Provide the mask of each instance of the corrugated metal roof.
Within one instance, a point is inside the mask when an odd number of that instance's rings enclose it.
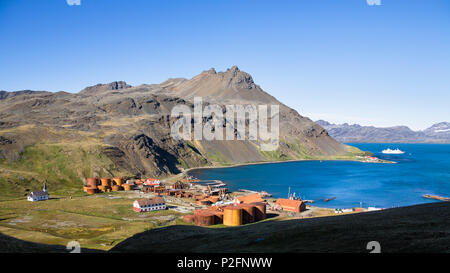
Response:
[[[258,193],[254,193],[256,194],[252,194],[245,196],[238,197],[237,200],[240,203],[249,203],[260,202],[264,202],[264,200],[260,194]]]
[[[160,197],[155,197],[153,198],[149,198],[136,200],[138,203],[140,207],[151,205],[158,204],[165,204],[165,202],[164,198]]]
[[[302,200],[295,200],[279,198],[279,199],[276,200],[276,204],[277,204],[283,207],[287,207],[296,208],[301,206],[303,202]]]

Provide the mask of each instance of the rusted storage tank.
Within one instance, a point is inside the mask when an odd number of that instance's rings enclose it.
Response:
[[[206,209],[197,209],[195,210],[194,211],[194,215],[198,215],[203,213],[206,212],[212,212],[210,210]]]
[[[223,212],[219,211],[213,211],[213,212],[215,216],[215,224],[222,224],[223,222]]]
[[[109,178],[101,178],[101,185],[104,186],[110,186],[111,182],[111,179]]]
[[[224,208],[223,215],[223,224],[227,226],[237,226],[242,225],[243,221],[242,220],[242,210],[240,207],[234,206],[228,206]]]
[[[266,219],[266,204],[262,202],[255,202],[250,204],[255,206],[255,221],[258,221]]]
[[[112,181],[114,181],[116,185],[121,186],[123,183],[123,179],[120,177],[116,177],[112,179],[114,180]]]
[[[119,191],[120,190],[120,186],[116,185],[114,185],[110,188],[112,188],[112,191]]]
[[[215,223],[215,216],[212,212],[204,211],[194,216],[194,221],[195,225],[200,226],[205,226],[214,225]]]
[[[255,222],[255,213],[256,209],[255,205],[249,204],[239,204],[238,207],[242,208],[242,212],[243,224],[246,224]]]
[[[109,186],[98,186],[98,189],[103,192],[109,192],[111,191],[111,187]]]
[[[132,189],[132,185],[128,184],[124,184],[122,185],[125,191],[130,191]]]
[[[87,180],[86,185],[89,186],[96,186],[98,185],[98,181],[97,178],[96,178],[90,177],[92,178],[87,178]]]
[[[95,194],[96,193],[96,189],[94,188],[88,188],[86,191],[87,194]]]
[[[187,223],[191,223],[194,222],[195,215],[186,215],[184,216],[183,217],[183,221]]]

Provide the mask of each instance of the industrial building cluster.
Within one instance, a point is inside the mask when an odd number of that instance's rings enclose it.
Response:
[[[206,226],[220,224],[227,226],[237,226],[250,223],[258,222],[267,218],[266,209],[267,211],[268,204],[262,195],[258,193],[252,194],[235,198],[232,204],[222,205],[216,203],[216,204],[205,209],[199,209],[195,210],[193,215],[184,215],[184,222],[192,222],[198,226]],[[299,213],[306,210],[306,204],[301,200],[279,198],[271,208],[273,210],[279,210]]]
[[[134,179],[126,180],[125,184],[123,179],[118,177],[113,178],[86,178],[86,184],[83,188],[86,193],[91,194],[102,192],[139,190],[143,193],[153,193],[155,196],[151,198],[141,198],[133,202],[133,210],[137,212],[147,212],[167,209],[166,202],[163,196],[192,199],[191,206],[198,205],[193,214],[185,215],[182,219],[188,223],[193,223],[198,226],[208,226],[220,224],[227,226],[237,226],[257,222],[267,218],[266,210],[268,209],[275,211],[285,211],[299,213],[306,210],[306,205],[302,200],[291,197],[287,199],[280,198],[270,205],[266,202],[265,197],[271,196],[264,192],[254,193],[237,197],[231,197],[225,183],[217,180],[200,180],[189,177],[179,180],[169,185],[162,185],[161,181],[155,178],[141,179]]]

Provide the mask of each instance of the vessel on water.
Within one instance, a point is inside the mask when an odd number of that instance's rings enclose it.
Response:
[[[399,150],[401,149],[397,149],[399,148],[393,150],[389,148],[382,151],[383,154],[403,154],[406,152]]]

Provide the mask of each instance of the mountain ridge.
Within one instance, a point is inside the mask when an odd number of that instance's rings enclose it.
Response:
[[[317,120],[316,123],[326,129],[332,137],[342,142],[368,142],[381,143],[385,142],[400,143],[402,142],[407,143],[450,143],[450,122],[441,122],[434,124],[427,129],[415,131],[406,126],[401,125],[399,126],[386,127],[364,126],[357,124],[353,124],[351,125],[347,123],[339,124],[335,124],[322,120]]]
[[[159,84],[146,84],[132,86],[123,81],[89,86],[77,93],[29,91],[18,93],[10,92],[2,93],[0,104],[0,186],[5,186],[13,192],[20,192],[46,181],[52,188],[61,189],[59,183],[79,189],[86,176],[134,176],[139,177],[154,176],[161,177],[179,173],[185,169],[203,166],[226,166],[243,163],[309,159],[350,158],[362,152],[355,148],[342,144],[330,137],[325,129],[277,100],[254,82],[251,75],[234,66],[223,72],[218,72],[213,69],[206,70],[190,79],[173,78]],[[171,135],[171,125],[175,119],[171,114],[171,109],[179,104],[194,108],[192,99],[201,95],[204,105],[217,104],[224,108],[225,104],[269,104],[280,105],[280,148],[273,152],[260,150],[260,140],[232,140],[228,141],[176,140]],[[207,115],[206,120],[213,118]]]

